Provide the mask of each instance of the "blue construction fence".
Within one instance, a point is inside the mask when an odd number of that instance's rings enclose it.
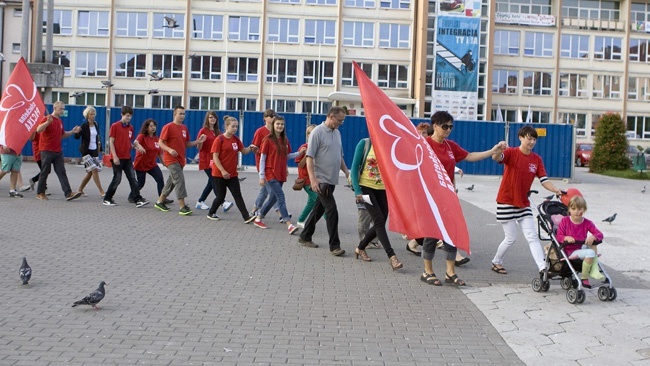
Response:
[[[572,125],[546,124],[532,124],[541,133],[534,151],[542,157],[549,177],[560,178],[570,178],[572,173],[574,132]],[[469,151],[482,151],[490,149],[498,142],[504,139],[507,133],[509,146],[519,146],[517,132],[525,124],[515,123],[472,121],[455,121],[453,131],[450,138]],[[340,128],[344,150],[344,158],[347,165],[351,165],[355,148],[359,140],[369,136],[365,116],[348,116]],[[325,115],[297,113],[285,113],[286,133],[294,151],[306,140],[306,127],[310,124],[320,124],[326,119]],[[215,111],[219,117],[219,125],[223,130],[223,118],[227,115],[240,119],[239,136],[245,145],[250,144],[256,129],[263,125],[263,112]],[[158,135],[164,125],[173,120],[172,109],[141,109],[135,108],[132,123],[137,136],[144,121],[152,117],[158,124]],[[467,174],[486,175],[502,175],[503,167],[489,159],[478,162],[462,162],[457,165]],[[85,106],[67,105],[66,114],[62,118],[65,130],[70,130],[76,125],[80,125],[84,122],[83,113]],[[197,136],[205,121],[206,111],[187,110],[185,122],[193,139]],[[80,158],[79,146],[80,141],[71,137],[63,140],[63,153],[66,158]],[[95,107],[97,111],[97,121],[103,141],[107,140],[106,134],[107,118],[106,107]],[[114,122],[121,119],[120,108],[114,107],[109,109],[108,120]],[[253,153],[242,156],[242,164],[250,166],[255,165]],[[24,156],[32,156],[31,143],[27,143],[22,152]],[[186,155],[191,158],[197,154],[196,148],[189,148]],[[413,124],[430,121],[427,119],[412,119]],[[290,161],[289,166],[296,167],[295,163]],[[52,110],[51,105],[47,105],[48,111]]]

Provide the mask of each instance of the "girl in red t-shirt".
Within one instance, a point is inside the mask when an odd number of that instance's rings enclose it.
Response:
[[[224,116],[224,134],[218,136],[214,139],[210,149],[212,155],[212,159],[210,165],[211,178],[215,187],[215,198],[209,208],[208,219],[215,220],[220,219],[216,212],[219,206],[225,203],[226,189],[230,191],[240,212],[245,223],[247,224],[253,221],[256,217],[250,215],[242,198],[237,168],[238,160],[238,153],[247,154],[252,151],[251,147],[244,147],[242,142],[236,135],[238,128],[238,122],[236,118],[228,116]]]
[[[195,206],[198,209],[208,210],[210,207],[205,202],[211,191],[214,191],[216,197],[217,189],[212,178],[212,156],[211,151],[212,145],[216,137],[221,134],[218,125],[218,117],[215,111],[208,111],[205,117],[203,126],[198,133],[197,139],[203,134],[206,136],[206,140],[201,144],[197,145],[199,152],[199,170],[204,171],[208,178],[207,183]],[[233,206],[233,202],[225,201],[223,203],[223,211],[226,212]]]
[[[259,211],[254,223],[259,228],[265,229],[268,227],[261,221],[271,208],[277,201],[277,206],[283,219],[287,226],[290,235],[296,232],[299,228],[291,223],[289,214],[286,208],[286,202],[282,187],[287,178],[288,173],[287,165],[287,161],[305,153],[306,149],[301,149],[297,152],[291,154],[291,148],[285,132],[285,121],[283,117],[276,115],[269,135],[264,140],[261,147],[260,170],[260,185],[266,186],[270,196]]]
[[[164,181],[163,174],[155,159],[158,158],[162,161],[162,152],[158,144],[158,138],[156,134],[157,128],[157,122],[150,118],[145,120],[136,139],[145,150],[144,154],[136,150],[135,160],[133,164],[138,183],[139,190],[141,191],[145,184],[147,174],[153,177],[157,184],[158,195],[160,195],[165,182]],[[166,204],[174,201],[168,200]]]

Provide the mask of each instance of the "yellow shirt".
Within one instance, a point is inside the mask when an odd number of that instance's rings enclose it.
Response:
[[[359,185],[377,190],[385,190],[385,186],[383,182],[375,154],[373,144],[369,150],[360,175],[359,181]]]

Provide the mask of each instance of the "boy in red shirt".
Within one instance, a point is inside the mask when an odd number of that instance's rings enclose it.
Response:
[[[199,136],[196,141],[190,141],[188,128],[183,124],[185,117],[185,108],[181,106],[175,106],[173,113],[173,121],[164,126],[159,140],[159,146],[163,151],[163,163],[168,168],[170,175],[164,187],[162,192],[155,205],[156,208],[164,212],[171,211],[164,203],[168,195],[175,189],[180,209],[179,214],[185,216],[192,214],[192,210],[186,205],[184,200],[187,196],[183,171],[186,161],[186,148],[196,146],[206,140],[205,134]]]
[[[130,124],[133,114],[133,109],[129,106],[123,106],[121,110],[121,120],[111,124],[109,137],[110,151],[112,155],[113,165],[113,178],[104,196],[103,205],[108,206],[116,206],[113,197],[122,179],[122,172],[124,172],[130,185],[131,192],[130,197],[133,197],[138,208],[150,204],[140,194],[131,156],[131,149],[133,148],[144,154],[144,149],[136,139],[132,144],[134,127]]]

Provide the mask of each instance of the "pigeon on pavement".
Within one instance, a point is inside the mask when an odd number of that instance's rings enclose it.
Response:
[[[474,189],[474,184],[471,185],[471,186],[464,188],[469,191],[473,191]]]
[[[642,188],[641,193],[645,193],[646,191],[646,187],[644,184],[643,190]]]
[[[31,267],[29,266],[27,262],[26,257],[23,257],[22,264],[19,271],[20,277],[23,283],[23,285],[27,285],[31,277],[32,271]]]
[[[105,290],[104,286],[107,284],[103,281],[101,281],[98,288],[87,296],[80,300],[73,303],[72,307],[75,307],[79,305],[90,305],[96,310],[101,309],[96,305],[105,297]]]
[[[612,216],[608,217],[607,218],[602,220],[602,222],[607,222],[611,224],[615,219],[616,219],[617,213],[613,214]]]

